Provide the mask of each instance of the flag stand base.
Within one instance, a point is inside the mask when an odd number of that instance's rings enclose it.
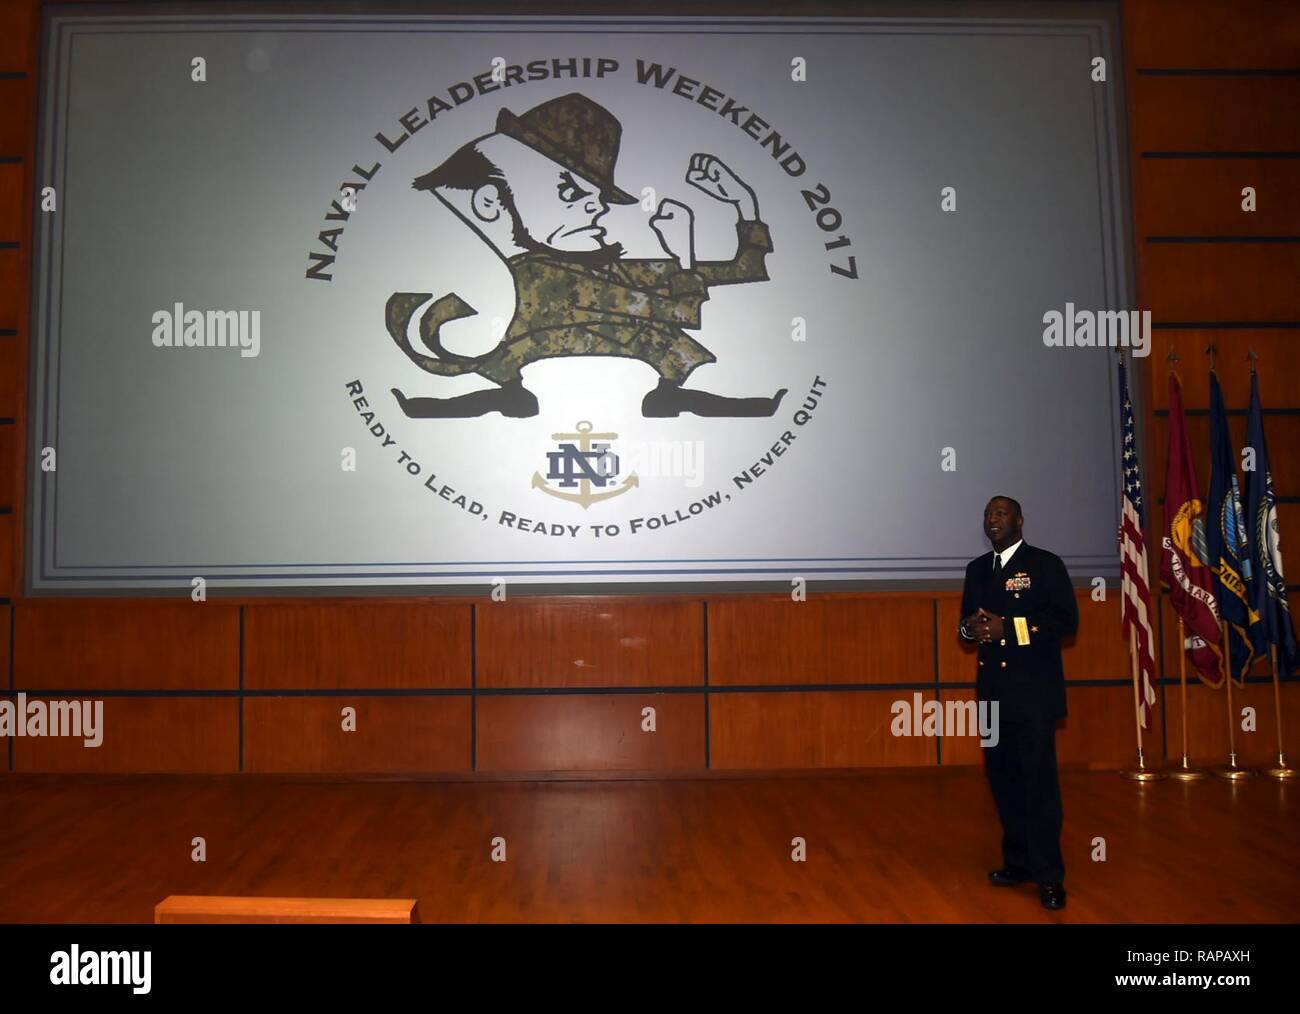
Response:
[[[1143,768],[1129,768],[1121,770],[1120,775],[1127,779],[1140,782],[1147,782],[1159,780],[1167,777],[1166,772]]]
[[[1280,780],[1285,780],[1300,777],[1300,770],[1288,766],[1285,756],[1279,753],[1277,765],[1261,772],[1264,776]]]
[[[1244,780],[1254,776],[1254,771],[1238,766],[1236,762],[1236,754],[1230,756],[1230,764],[1218,766],[1212,769],[1212,773],[1217,777],[1229,780]]]
[[[1165,771],[1152,769],[1146,767],[1143,753],[1139,750],[1137,767],[1121,769],[1120,775],[1127,779],[1140,782],[1148,782],[1164,779],[1166,775]]]
[[[1188,781],[1200,780],[1206,777],[1207,773],[1204,769],[1191,768],[1188,755],[1183,755],[1180,766],[1169,770],[1168,773],[1169,777],[1177,780]]]

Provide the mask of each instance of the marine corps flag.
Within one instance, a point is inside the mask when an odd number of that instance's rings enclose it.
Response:
[[[1241,685],[1255,658],[1249,628],[1260,619],[1253,606],[1252,569],[1235,461],[1223,398],[1216,371],[1210,370],[1210,416],[1211,474],[1207,514],[1208,559],[1215,572],[1214,585],[1221,615],[1227,624],[1230,657],[1229,674]]]
[[[1169,586],[1172,606],[1183,621],[1188,636],[1183,645],[1188,658],[1205,684],[1217,688],[1222,682],[1220,655],[1222,637],[1218,607],[1214,594],[1214,573],[1206,561],[1209,555],[1206,540],[1204,508],[1199,496],[1194,463],[1184,421],[1180,383],[1172,371],[1169,380],[1169,414],[1170,436],[1164,505],[1166,526],[1162,542],[1161,579]]]
[[[1254,605],[1257,621],[1251,630],[1255,652],[1262,656],[1268,656],[1270,645],[1276,646],[1278,653],[1278,671],[1282,676],[1291,673],[1300,661],[1300,657],[1287,601],[1274,492],[1263,426],[1257,376],[1252,369],[1249,414],[1246,449],[1255,457],[1247,479],[1246,512],[1250,548],[1249,557],[1256,571],[1254,586]]]

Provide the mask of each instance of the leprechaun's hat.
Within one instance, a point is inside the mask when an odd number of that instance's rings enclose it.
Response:
[[[621,136],[621,124],[608,110],[581,94],[573,93],[544,102],[518,117],[503,107],[496,121],[496,131],[517,140],[585,178],[599,184],[605,201],[616,204],[635,204],[638,200],[613,184],[613,173]]]

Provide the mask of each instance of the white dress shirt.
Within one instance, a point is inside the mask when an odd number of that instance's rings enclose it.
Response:
[[[1000,558],[1002,568],[1006,568],[1010,559],[1023,543],[1023,538],[1003,551],[994,553],[995,558],[994,567],[998,566],[998,561]]]

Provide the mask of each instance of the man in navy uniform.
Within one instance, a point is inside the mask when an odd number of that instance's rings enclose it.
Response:
[[[1065,907],[1064,866],[1060,845],[1062,809],[1055,750],[1056,722],[1067,714],[1060,640],[1076,633],[1079,613],[1071,580],[1063,561],[1052,553],[1026,544],[1022,537],[1023,520],[1020,503],[1009,497],[995,496],[984,509],[984,530],[994,549],[969,563],[965,574],[959,635],[978,644],[977,694],[981,702],[998,701],[1000,727],[996,745],[985,749],[985,765],[1003,828],[1003,867],[989,873],[993,885],[1010,886],[1029,881],[1038,883],[1043,907],[1056,910]]]

